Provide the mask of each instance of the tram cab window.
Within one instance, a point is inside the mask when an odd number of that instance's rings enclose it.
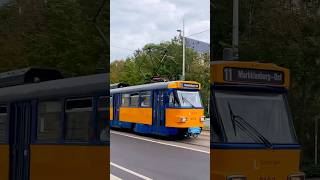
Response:
[[[134,94],[130,94],[130,106],[133,107],[138,107],[139,103],[139,93],[132,93]]]
[[[145,92],[141,92],[140,95],[140,106],[143,107],[150,107],[151,105],[151,92],[149,91]]]
[[[99,129],[99,137],[101,141],[109,141],[109,129],[110,129],[108,121],[109,121],[109,116],[108,107],[107,105],[111,102],[108,102],[108,97],[104,96],[103,97],[99,97],[98,102],[98,114],[97,118]],[[110,101],[112,98],[111,96]]]
[[[51,142],[56,142],[61,136],[61,127],[60,122],[61,116],[62,106],[60,101],[45,101],[43,102],[39,102],[38,105],[38,116],[37,140]]]
[[[124,107],[128,107],[130,102],[130,94],[122,94],[122,101],[121,106]]]
[[[178,90],[177,93],[177,94],[181,107],[189,107],[198,108],[202,108],[202,104],[199,91],[182,91]]]
[[[7,136],[8,138],[7,134],[8,130],[7,132],[8,127],[7,122],[8,122],[7,117],[7,107],[2,107],[4,106],[0,107],[0,142],[6,142],[7,140]]]
[[[92,98],[82,98],[78,99],[71,99],[67,100],[65,108],[66,119],[65,117],[66,125],[66,135],[65,139],[71,141],[86,141],[91,140],[95,138],[95,135],[93,127],[92,112]]]
[[[178,107],[179,105],[177,98],[175,97],[175,93],[173,92],[171,92],[169,96],[169,106],[172,107]]]

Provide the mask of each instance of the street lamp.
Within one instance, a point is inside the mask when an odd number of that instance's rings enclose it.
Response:
[[[233,0],[233,38],[232,43],[233,55],[235,60],[238,60],[239,56],[238,47],[239,49],[239,38],[238,34],[239,24],[239,0]]]
[[[182,30],[178,29],[177,32],[181,33],[179,35],[181,39],[182,37],[183,49],[183,56],[182,69],[182,73],[181,80],[185,80],[185,52],[186,46],[185,37],[185,33],[184,18],[183,21],[183,28]]]

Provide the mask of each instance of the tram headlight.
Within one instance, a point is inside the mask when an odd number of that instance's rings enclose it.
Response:
[[[205,116],[201,116],[200,118],[200,122],[204,122],[205,120]]]
[[[298,174],[293,174],[288,176],[288,180],[305,180],[305,174],[303,173],[296,173]]]
[[[247,180],[247,177],[242,175],[235,175],[231,176],[228,176],[226,180]]]
[[[187,117],[180,117],[180,122],[186,123],[185,122],[187,121]]]

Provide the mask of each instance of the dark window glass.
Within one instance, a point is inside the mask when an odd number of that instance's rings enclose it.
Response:
[[[110,135],[109,128],[110,130],[109,123],[109,111],[108,104],[111,102],[108,102],[108,97],[99,97],[98,102],[98,123],[99,127],[100,135],[99,134],[100,141],[109,141],[109,133]]]
[[[130,94],[122,94],[122,101],[121,106],[128,107],[129,106],[130,98]]]
[[[65,139],[67,140],[74,141],[86,141],[90,140],[95,139],[95,135],[92,120],[92,98],[82,98],[80,99],[71,99],[67,100],[65,109],[66,117],[66,135]]]
[[[130,94],[130,106],[133,107],[138,107],[139,103],[139,93],[133,93],[135,94]]]
[[[56,141],[61,137],[61,124],[60,126],[61,109],[62,107],[61,102],[57,101],[47,101],[45,102],[40,102],[38,105],[38,118],[37,139],[43,141],[55,142]]]
[[[7,134],[8,130],[8,126],[7,122],[8,124],[7,113],[7,107],[2,107],[4,106],[0,107],[0,142],[7,142],[8,140],[8,136]]]
[[[174,107],[178,107],[179,105],[177,98],[175,96],[174,92],[171,92],[169,96],[169,106]]]
[[[217,109],[221,117],[227,138],[229,143],[264,143],[262,138],[266,139],[272,143],[279,144],[286,144],[297,143],[293,132],[293,128],[288,113],[288,108],[283,94],[252,93],[220,92],[216,92],[215,97],[216,95]]]
[[[113,107],[113,98],[114,97],[110,96],[110,103],[109,101],[110,107]]]
[[[140,95],[141,99],[140,104],[141,107],[150,107],[151,105],[151,92],[149,91],[145,92],[141,92]]]

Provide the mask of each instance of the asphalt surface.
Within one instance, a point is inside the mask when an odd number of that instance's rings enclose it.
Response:
[[[201,146],[179,142],[158,139],[135,135],[134,134],[115,131],[111,131],[111,179],[138,180],[144,179],[149,180],[153,179],[156,180],[209,180],[210,159],[209,152],[209,147]]]

